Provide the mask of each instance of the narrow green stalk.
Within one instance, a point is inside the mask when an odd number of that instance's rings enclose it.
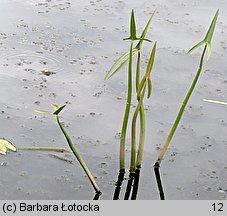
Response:
[[[141,104],[140,110],[139,114],[140,112],[140,132],[139,145],[140,147],[140,143],[144,143],[145,139],[145,114],[143,104]],[[136,72],[136,91],[138,95],[139,84],[140,82],[140,66],[141,58],[140,49],[139,49],[137,61]],[[138,155],[141,154],[141,149],[142,151],[144,150],[139,147],[138,154],[137,152],[137,157],[136,168],[139,164],[138,165],[139,160],[138,162],[138,156],[140,157],[142,157]]]
[[[131,161],[130,170],[131,172],[135,172],[136,166],[136,123],[139,111],[141,110],[141,108],[143,101],[146,89],[146,83],[143,89],[139,99],[138,104],[134,113],[132,120],[132,128],[131,137],[132,135],[131,142]],[[145,123],[144,121],[143,124]]]
[[[139,99],[138,104],[133,116],[132,127],[132,141],[131,146],[132,144],[131,155],[131,166],[130,170],[133,174],[133,188],[131,198],[132,200],[136,200],[139,185],[140,171],[142,158],[144,142],[145,142],[145,114],[143,105],[143,101],[146,89],[146,82],[140,96],[138,99]],[[138,115],[138,111],[140,114],[140,125],[139,134],[140,132],[139,142],[137,156],[136,158],[136,120]]]
[[[138,93],[138,91],[140,80],[141,70],[140,72],[141,64],[141,53],[139,49],[138,51],[137,61],[136,68],[136,93]]]
[[[175,121],[168,136],[164,146],[163,147],[156,161],[160,166],[160,164],[165,154],[170,142],[171,141],[174,134],[177,128],[183,114],[186,106],[191,95],[194,89],[200,75],[202,69],[204,57],[207,46],[208,45],[205,45],[200,61],[199,67],[195,77],[189,90],[185,98],[179,111]]]
[[[219,14],[219,10],[217,10],[204,39],[191,48],[187,53],[188,54],[189,54],[198,48],[203,45],[205,45],[203,51],[200,61],[199,67],[197,71],[196,75],[186,96],[179,111],[171,130],[163,147],[154,165],[154,170],[159,191],[161,200],[162,199],[164,199],[164,193],[163,189],[159,170],[161,162],[173,137],[183,114],[186,106],[199,78],[203,65],[204,56],[207,48],[207,58],[208,60],[211,54],[211,42],[216,24]]]
[[[44,151],[48,151],[63,152],[70,152],[70,151],[63,148],[59,148],[45,147],[17,147],[17,150],[31,150]]]
[[[134,14],[134,9],[131,13],[130,28],[130,36],[123,40],[130,40],[131,42],[129,51],[125,53],[116,61],[107,74],[105,78],[106,80],[114,75],[128,63],[128,82],[127,99],[124,116],[121,132],[120,144],[119,165],[119,172],[118,179],[115,185],[115,191],[113,199],[115,200],[120,198],[119,197],[122,183],[124,178],[125,170],[125,151],[126,137],[127,127],[129,119],[130,110],[132,97],[132,60],[134,56],[138,54],[137,64],[136,77],[136,86],[137,92],[139,88],[140,76],[140,61],[141,57],[140,55],[140,51],[143,41],[151,42],[150,40],[145,38],[146,34],[148,30],[152,19],[155,13],[153,13],[144,29],[140,38],[137,38],[136,33],[136,26]],[[132,172],[130,171],[128,184],[126,190],[125,199],[128,199],[131,190],[131,186],[134,178]],[[131,158],[134,162],[133,161],[135,167],[135,162],[136,152],[135,148],[132,150],[133,154]],[[134,49],[133,44],[135,40],[140,40]],[[136,115],[138,115],[139,109]],[[142,92],[138,93],[139,94]]]
[[[136,166],[136,167],[141,165],[142,155],[141,153],[143,152],[143,145],[140,144],[144,144],[145,138],[145,115],[143,103],[142,102],[140,109],[140,129],[139,146],[137,155]],[[139,49],[137,61],[136,79],[136,91],[138,95],[139,84],[140,82],[140,68],[141,56],[140,49]]]
[[[159,192],[160,199],[164,201],[165,197],[161,179],[160,172],[160,165],[163,158],[165,154],[175,132],[178,126],[185,109],[186,106],[193,91],[195,87],[201,72],[203,64],[204,57],[207,46],[208,45],[205,45],[200,61],[199,67],[195,77],[187,94],[186,95],[184,100],[180,109],[173,125],[165,143],[153,167],[154,167],[154,171],[158,188]]]
[[[59,117],[60,116],[56,115],[57,122],[68,143],[70,148],[77,159],[81,165],[86,174],[90,181],[96,192],[97,193],[101,193],[101,192],[92,175],[87,166],[80,155],[79,154],[76,150],[69,136],[63,127],[59,119]]]
[[[133,123],[134,122],[137,120],[133,118],[132,122],[132,128],[131,149],[131,164],[129,172],[129,178],[127,184],[126,190],[124,198],[124,200],[128,200],[130,195],[132,186],[134,181],[135,174],[133,170],[132,164],[135,164],[135,158],[134,158],[136,154],[136,136],[135,138],[136,132],[135,124],[137,123]],[[141,59],[140,46],[138,46],[138,52],[136,68],[136,93],[138,93],[138,91],[140,80],[140,65]],[[139,103],[139,98],[137,98],[137,99]],[[134,163],[133,161],[134,159]],[[141,113],[140,114],[141,116]]]
[[[129,59],[128,76],[128,86],[127,99],[125,111],[122,127],[121,131],[120,146],[120,162],[119,168],[122,169],[120,170],[125,169],[125,150],[126,136],[127,128],[129,117],[130,110],[132,97],[132,53],[133,41],[132,39],[130,46],[130,55]]]
[[[141,167],[143,153],[144,149],[145,137],[146,128],[145,113],[143,104],[141,104],[140,113],[140,132],[139,145],[137,155],[136,166],[137,168]]]
[[[147,65],[146,72],[141,81],[140,80],[140,55],[138,56],[137,67],[136,78],[136,82],[137,98],[138,102],[137,106],[133,115],[131,127],[131,159],[129,179],[128,184],[126,189],[125,198],[127,198],[128,199],[131,192],[131,188],[133,184],[133,190],[132,194],[131,199],[136,199],[138,189],[140,173],[140,169],[141,165],[144,146],[145,140],[145,114],[143,106],[143,102],[146,90],[147,85],[148,87],[148,98],[150,97],[151,93],[151,83],[150,76],[154,61],[156,49],[156,43],[155,43],[152,49],[152,51]],[[140,132],[137,158],[136,155],[136,127],[137,119],[139,112],[140,114],[140,127],[139,134]]]

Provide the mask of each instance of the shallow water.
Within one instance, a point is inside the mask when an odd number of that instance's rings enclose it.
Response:
[[[166,138],[183,99],[196,71],[199,59],[199,51],[190,56],[185,56],[185,52],[202,38],[217,8],[221,9],[212,47],[213,52],[209,62],[205,62],[203,73],[187,107],[179,127],[162,164],[161,170],[167,199],[226,199],[227,193],[227,130],[226,107],[202,102],[204,98],[226,101],[227,90],[226,39],[226,4],[222,1],[170,1],[166,0],[156,1],[109,1],[105,0],[87,1],[53,0],[49,1],[41,0],[2,0],[0,10],[0,125],[1,137],[9,140],[17,146],[54,146],[68,148],[57,126],[54,118],[35,113],[34,109],[49,109],[52,103],[67,105],[62,115],[62,119],[75,144],[96,178],[103,192],[101,199],[112,199],[115,178],[117,177],[119,136],[126,95],[126,76],[121,73],[107,82],[103,81],[105,74],[116,58],[129,47],[122,39],[128,36],[128,22],[131,9],[135,9],[138,26],[144,26],[153,10],[157,9],[148,37],[158,41],[156,61],[153,72],[153,97],[145,102],[147,121],[147,133],[144,160],[138,199],[158,199],[152,166],[160,149]],[[88,180],[72,155],[59,153],[18,151],[0,157],[1,181],[0,180],[1,199],[92,199],[94,194]],[[148,58],[151,47],[147,44],[144,48],[145,58]],[[128,144],[127,154],[129,160],[130,148]],[[67,160],[60,160],[56,155]]]

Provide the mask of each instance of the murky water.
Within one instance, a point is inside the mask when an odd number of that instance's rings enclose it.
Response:
[[[145,102],[147,121],[147,133],[144,160],[138,199],[157,199],[158,195],[152,167],[161,146],[165,140],[185,94],[193,78],[199,59],[199,52],[185,57],[185,52],[202,38],[217,8],[221,10],[212,47],[213,52],[210,60],[205,65],[203,74],[191,99],[182,120],[161,167],[165,191],[167,199],[226,199],[227,193],[227,130],[226,107],[202,102],[203,98],[226,101],[227,90],[226,39],[226,5],[223,0],[213,1],[159,1],[117,1],[97,0],[93,1],[61,0],[2,0],[0,9],[0,137],[9,140],[17,146],[53,146],[67,148],[67,145],[57,126],[54,118],[35,113],[34,109],[49,109],[51,104],[67,105],[62,115],[62,119],[76,146],[94,175],[103,192],[101,199],[112,199],[114,185],[118,172],[118,158],[119,136],[126,95],[126,76],[123,71],[107,82],[103,81],[105,74],[116,58],[129,47],[122,39],[128,36],[128,25],[131,8],[135,9],[138,26],[143,27],[153,11],[157,9],[148,37],[158,41],[156,61],[153,73],[153,91],[152,98]],[[59,153],[19,151],[0,157],[1,181],[0,180],[1,199],[92,199],[94,194],[88,180],[72,155]],[[145,58],[148,57],[151,47],[147,44],[144,48]],[[130,148],[128,143],[127,154],[129,160]],[[61,160],[55,155],[65,159]]]

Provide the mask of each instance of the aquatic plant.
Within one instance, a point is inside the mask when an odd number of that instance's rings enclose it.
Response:
[[[153,66],[155,56],[156,48],[156,42],[155,42],[147,65],[146,72],[141,80],[136,87],[137,91],[137,97],[138,103],[133,115],[132,119],[131,130],[131,152],[130,177],[127,187],[125,195],[125,199],[128,199],[131,191],[131,186],[133,183],[133,189],[131,199],[135,200],[137,196],[139,182],[140,172],[142,161],[144,147],[145,139],[145,132],[146,132],[145,128],[146,124],[145,123],[146,121],[144,108],[143,103],[144,98],[147,87],[148,93],[147,98],[150,98],[152,90],[151,75],[151,73]],[[140,125],[139,134],[140,132],[138,147],[138,151],[136,156],[136,129],[137,119],[139,112],[140,114]],[[140,70],[138,66],[137,68],[137,73],[139,69]],[[139,79],[139,76],[136,78]]]
[[[129,51],[125,52],[113,65],[110,69],[105,78],[105,80],[113,76],[123,68],[128,63],[128,71],[127,98],[125,110],[121,132],[120,142],[119,165],[119,172],[118,179],[116,183],[116,186],[113,199],[115,200],[119,199],[120,192],[122,183],[124,179],[125,171],[125,152],[126,134],[130,111],[132,96],[133,87],[132,85],[133,81],[132,72],[133,68],[132,59],[138,54],[137,60],[136,73],[136,84],[137,94],[139,89],[140,77],[140,65],[141,57],[140,52],[143,41],[151,42],[150,40],[145,38],[155,11],[151,16],[149,20],[142,33],[140,38],[137,38],[136,33],[136,25],[134,13],[133,9],[131,13],[130,24],[130,36],[123,40],[130,40],[130,47]],[[133,167],[135,166],[135,140],[133,140],[131,147],[131,165],[128,184],[126,191],[125,198],[126,200],[130,194],[132,182],[133,182],[135,170]],[[135,126],[138,113],[140,113],[141,124],[141,131],[145,131],[144,128],[144,121],[145,123],[143,104],[142,105],[143,98],[142,96],[140,101],[141,92],[141,90],[136,98],[138,99],[138,105],[136,111],[134,115],[133,129],[133,136],[135,136]],[[143,142],[144,137],[143,132],[140,136],[141,147]],[[136,46],[133,48],[134,41],[139,40]],[[145,82],[144,83],[144,79],[141,85],[141,89],[142,90],[144,86]],[[142,147],[139,148],[142,150]]]
[[[10,149],[12,151],[16,151],[16,148],[13,144],[6,140],[0,139],[0,154],[6,154],[7,153],[7,149]]]
[[[158,187],[159,191],[160,199],[164,200],[165,198],[159,171],[160,165],[162,160],[171,141],[175,133],[182,116],[184,112],[185,108],[194,89],[198,80],[202,70],[204,57],[207,48],[207,60],[208,60],[211,54],[211,42],[216,24],[219,13],[219,9],[217,11],[206,34],[204,39],[200,42],[191,48],[187,53],[188,54],[189,54],[204,44],[204,48],[200,59],[199,67],[192,83],[190,88],[185,97],[177,116],[172,127],[164,145],[162,148],[160,153],[154,165],[154,170]]]
[[[47,151],[64,152],[69,152],[69,151],[63,148],[49,147],[30,147],[32,146],[18,147],[14,146],[12,143],[6,140],[2,139],[0,139],[0,154],[5,154],[7,153],[7,149],[11,149],[9,150],[16,152],[14,151],[21,150],[30,150]]]
[[[52,104],[53,109],[54,107],[54,112],[52,112],[44,110],[36,110],[36,112],[43,114],[53,115],[57,117],[56,118],[57,123],[61,130],[70,148],[74,155],[77,159],[83,169],[90,181],[96,193],[96,195],[94,199],[98,199],[98,198],[101,193],[101,192],[95,180],[87,166],[82,158],[78,152],[73,144],[73,143],[70,137],[64,128],[61,122],[60,121],[59,117],[59,113],[64,109],[66,105],[64,105],[60,107],[54,104]]]

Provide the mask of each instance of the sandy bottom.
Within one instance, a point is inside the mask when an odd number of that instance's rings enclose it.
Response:
[[[151,99],[145,101],[147,124],[147,134],[138,199],[158,199],[158,195],[152,167],[158,153],[166,138],[180,106],[194,76],[199,62],[200,50],[189,56],[185,56],[186,51],[203,38],[207,28],[217,8],[220,8],[220,15],[215,32],[212,48],[212,55],[209,61],[205,63],[201,77],[185,111],[179,127],[162,163],[161,170],[167,199],[227,199],[227,107],[203,102],[204,98],[216,100],[227,101],[227,55],[226,51],[227,41],[226,4],[224,0],[210,1],[194,1],[178,0],[173,2],[169,0],[150,1],[80,0],[2,0],[0,10],[0,138],[9,139],[15,146],[51,146],[67,148],[67,145],[53,117],[35,113],[34,109],[49,109],[52,103],[60,105],[67,104],[62,119],[78,150],[90,168],[103,192],[101,199],[112,199],[115,181],[118,173],[119,134],[121,126],[126,96],[126,71],[122,71],[116,76],[105,83],[103,79],[107,71],[119,55],[128,49],[129,43],[121,40],[129,35],[128,31],[130,11],[134,7],[139,33],[153,11],[158,9],[147,37],[158,41],[158,46],[154,69],[152,73],[153,90]],[[45,152],[17,151],[0,157],[0,199],[92,199],[94,193],[89,182],[75,158],[70,154]],[[144,67],[152,46],[147,43],[143,48]],[[129,136],[128,135],[127,152],[127,166],[130,154]],[[133,100],[132,107],[137,103]]]

